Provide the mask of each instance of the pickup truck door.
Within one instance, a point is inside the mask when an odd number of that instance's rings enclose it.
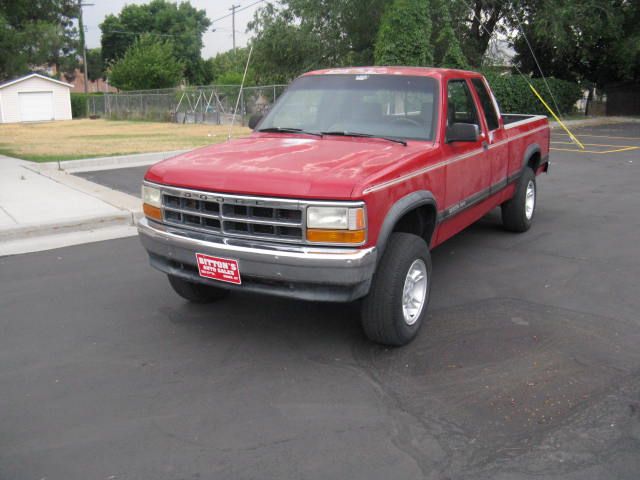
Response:
[[[483,113],[483,117],[488,133],[488,162],[491,168],[491,194],[495,193],[506,186],[509,158],[509,152],[508,137],[501,117],[498,112],[497,104],[484,80],[480,78],[472,78],[471,82]]]
[[[469,85],[465,79],[452,79],[447,82],[446,102],[445,109],[446,126],[456,123],[469,123],[477,125],[482,133],[478,141],[474,142],[443,142],[443,151],[447,161],[446,170],[446,198],[443,215],[445,219],[451,218],[471,205],[481,197],[489,189],[491,182],[491,165],[487,160],[487,135],[480,120],[479,111]]]

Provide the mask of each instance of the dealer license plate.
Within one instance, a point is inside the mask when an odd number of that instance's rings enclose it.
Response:
[[[197,262],[199,273],[201,277],[239,285],[241,284],[241,278],[237,260],[216,257],[200,253],[196,253]]]

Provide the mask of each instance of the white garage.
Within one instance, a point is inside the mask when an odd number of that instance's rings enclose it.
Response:
[[[70,95],[71,85],[67,83],[37,74],[31,74],[26,76],[0,84],[0,123],[31,122],[59,120],[68,120],[72,119]]]

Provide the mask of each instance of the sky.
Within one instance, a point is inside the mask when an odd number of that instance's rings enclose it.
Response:
[[[93,3],[94,5],[84,7],[83,16],[86,27],[86,42],[88,48],[100,47],[100,40],[101,32],[99,26],[108,14],[118,14],[126,4],[141,4],[148,3],[148,0],[87,0],[83,3]],[[205,59],[232,48],[232,18],[230,16],[215,23],[203,36],[203,46],[202,55]],[[229,8],[234,4],[243,7],[253,3],[257,0],[188,0],[195,8],[206,10],[209,20],[215,20],[230,13]],[[245,33],[247,24],[253,17],[254,12],[262,5],[258,4],[243,11],[236,13],[236,46],[241,47],[246,45],[249,35]],[[216,31],[212,32],[213,27]]]

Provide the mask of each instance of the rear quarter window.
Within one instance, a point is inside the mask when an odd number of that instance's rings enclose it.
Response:
[[[487,125],[489,130],[496,130],[499,126],[498,117],[489,93],[481,79],[477,78],[473,78],[472,83],[480,101],[484,114]]]

